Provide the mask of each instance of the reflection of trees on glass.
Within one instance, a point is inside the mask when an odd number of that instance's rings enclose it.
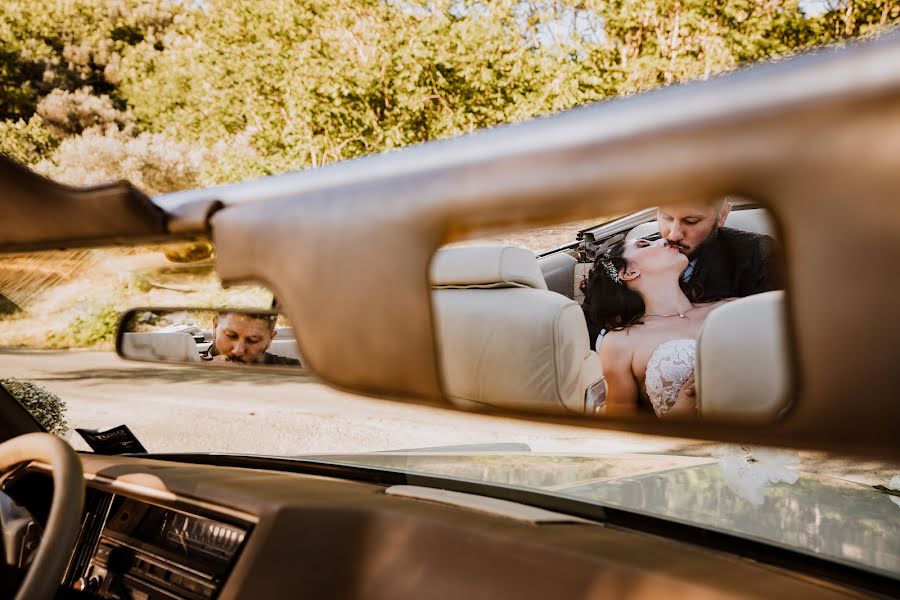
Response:
[[[894,573],[900,572],[900,514],[887,495],[862,486],[833,479],[802,475],[794,485],[779,483],[767,487],[763,506],[757,506],[733,492],[724,484],[718,464],[691,468],[566,489],[565,494],[579,498],[623,507],[771,540],[834,557],[861,563]]]
[[[612,458],[526,455],[496,455],[474,456],[432,455],[382,455],[331,457],[348,462],[404,471],[443,475],[458,479],[467,479],[528,488],[547,489],[563,488],[596,480],[604,480],[703,463],[710,460],[691,457],[637,455],[623,455]]]
[[[523,455],[489,455],[479,456],[375,454],[328,458],[335,461],[416,473],[436,475],[539,490],[595,503],[612,505],[777,543],[842,560],[857,562],[896,575],[900,570],[900,509],[891,502],[891,496],[861,485],[830,478],[801,474],[795,484],[777,483],[766,486],[761,506],[737,494],[726,483],[719,464],[708,459],[676,456],[630,455],[607,457],[586,457]]]

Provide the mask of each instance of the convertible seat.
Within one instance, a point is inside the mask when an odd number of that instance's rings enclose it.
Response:
[[[589,349],[586,326],[580,306],[569,298],[548,290],[534,253],[526,249],[507,246],[442,248],[434,257],[431,266],[435,320],[445,394],[456,404],[462,406],[483,405],[521,409],[585,411],[585,389],[602,378],[598,355]]]
[[[575,299],[575,288],[577,259],[566,252],[557,252],[538,259],[538,265],[548,288],[552,291],[565,295],[571,299]]]
[[[786,406],[790,391],[790,373],[784,313],[784,291],[773,291],[736,300],[720,307],[711,312],[705,321],[699,337],[695,377],[702,417],[759,422],[775,420]]]
[[[143,360],[153,362],[172,362],[177,363],[200,362],[199,350],[192,334],[185,332],[133,332],[122,334],[121,343],[121,350],[123,355],[135,360]]]
[[[771,218],[764,209],[756,208],[754,209],[732,210],[726,220],[725,226],[730,228],[777,237],[774,225]],[[626,239],[636,239],[659,233],[658,222],[654,220],[634,227],[626,234]]]

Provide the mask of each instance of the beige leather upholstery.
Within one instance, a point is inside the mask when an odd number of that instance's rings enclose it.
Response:
[[[575,268],[578,263],[575,257],[566,252],[557,252],[538,259],[538,265],[548,289],[555,292],[565,295],[571,299],[575,299],[574,293],[575,283]]]
[[[123,357],[136,360],[155,362],[174,362],[178,363],[193,362],[200,362],[199,350],[191,333],[177,332],[143,332],[139,333],[123,333],[121,351]]]
[[[525,249],[499,246],[446,248],[438,252],[432,264],[432,281],[441,286],[432,291],[444,385],[447,396],[458,405],[480,404],[500,407],[557,410],[562,407],[577,412],[585,411],[585,389],[602,377],[598,356],[589,347],[583,314],[578,304],[560,294],[548,291],[543,284],[534,254]]]
[[[287,358],[301,359],[295,339],[280,339],[280,331],[279,336],[274,339],[267,351],[272,354]]]
[[[702,417],[746,421],[773,421],[785,407],[790,392],[789,365],[784,309],[784,291],[773,291],[736,300],[711,311],[704,323],[698,342],[696,380]]]
[[[581,288],[581,284],[588,279],[593,263],[577,263],[574,268],[573,287],[573,299],[581,305],[584,301],[585,295]]]
[[[726,221],[726,226],[732,228],[776,237],[775,227],[766,210],[758,209],[732,210]],[[660,232],[656,220],[636,226],[626,234],[626,239],[634,239],[648,236]]]
[[[486,288],[525,287],[547,290],[546,284],[533,252],[527,249],[509,246],[463,246],[443,249],[435,254],[431,267],[431,283],[434,288]]]

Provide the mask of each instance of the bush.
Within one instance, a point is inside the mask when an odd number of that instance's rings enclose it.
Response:
[[[37,162],[43,157],[52,153],[60,141],[46,129],[40,116],[34,114],[27,122],[22,119],[15,121],[0,121],[0,152],[4,153],[23,164],[31,164]]]
[[[73,92],[56,88],[38,103],[36,112],[43,120],[44,126],[52,133],[61,138],[79,134],[93,127],[104,129],[113,124],[118,129],[125,129],[134,122],[130,114],[115,109],[108,95],[94,95],[92,87],[84,87]]]
[[[0,379],[0,385],[29,411],[44,428],[50,433],[61,436],[68,430],[65,414],[66,405],[59,397],[40,386],[30,381],[21,381],[11,378],[6,379]]]
[[[57,347],[88,347],[112,341],[114,339],[120,315],[116,309],[109,305],[93,308],[75,317],[62,332],[56,332],[50,335],[51,340]]]
[[[142,133],[136,137],[113,126],[103,130],[96,127],[86,130],[84,134],[64,139],[49,158],[35,165],[35,170],[55,180],[71,185],[79,186],[99,184],[120,180],[128,180],[136,187],[150,195],[196,187],[199,183],[202,153],[185,144],[173,142],[159,134]]]

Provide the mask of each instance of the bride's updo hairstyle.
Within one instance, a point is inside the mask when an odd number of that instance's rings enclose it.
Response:
[[[586,281],[582,282],[581,289],[586,295],[583,311],[607,331],[617,330],[632,325],[640,323],[640,318],[645,312],[645,306],[642,297],[636,292],[628,288],[618,275],[626,268],[628,263],[624,256],[625,240],[613,244],[597,257]]]

